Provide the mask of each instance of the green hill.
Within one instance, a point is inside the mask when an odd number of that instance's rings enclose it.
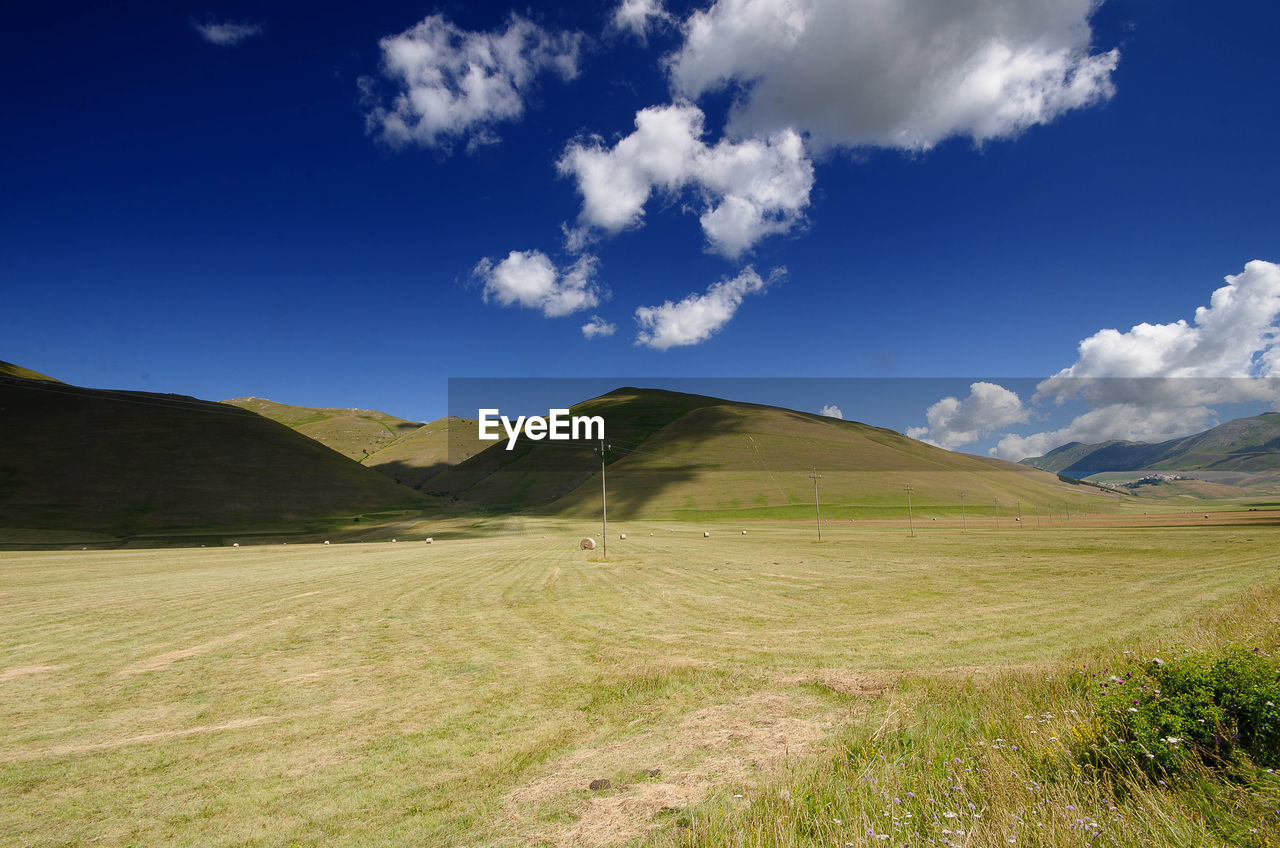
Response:
[[[959,515],[961,491],[972,514],[993,513],[998,500],[1007,514],[1020,503],[1027,505],[1058,503],[1100,507],[1116,502],[1092,487],[1062,481],[1054,475],[1009,462],[951,452],[916,441],[891,430],[786,409],[666,391],[624,388],[574,406],[573,414],[603,414],[611,450],[605,454],[611,513],[621,518],[732,515],[746,517],[807,519],[813,515],[813,485],[809,469],[818,467],[824,512],[832,518],[905,514],[905,487],[912,485],[914,504],[938,514]],[[600,458],[591,444],[520,440],[511,452],[500,441],[468,460],[435,476],[427,488],[479,509],[577,514],[598,510]]]
[[[447,416],[426,424],[399,438],[363,459],[362,464],[387,476],[398,482],[421,490],[430,489],[429,481],[450,467],[489,447],[490,443],[477,439],[477,424],[475,420]]]
[[[1235,419],[1200,433],[1155,444],[1121,441],[1111,441],[1092,445],[1075,442],[1058,448],[1040,457],[1021,460],[1023,464],[1077,478],[1108,472],[1139,471],[1190,471],[1264,473],[1280,469],[1280,413],[1266,413],[1252,417]]]
[[[343,408],[315,408],[285,404],[265,399],[249,397],[229,400],[224,403],[254,412],[297,431],[352,459],[359,461],[423,426],[422,422],[413,422],[374,410]]]
[[[72,531],[116,538],[232,528],[275,528],[336,515],[422,507],[423,497],[278,423],[237,407],[182,396],[91,389],[0,376],[0,529]]]
[[[56,379],[35,371],[8,362],[0,361],[0,377],[11,377],[20,379],[58,383],[62,382]]]

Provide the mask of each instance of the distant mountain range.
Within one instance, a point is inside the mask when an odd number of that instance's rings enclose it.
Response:
[[[1232,420],[1198,434],[1154,444],[1126,441],[1109,441],[1097,444],[1069,443],[1038,457],[1021,460],[1022,464],[1078,479],[1105,472],[1138,471],[1197,471],[1260,474],[1280,469],[1280,413],[1267,413],[1257,416]]]

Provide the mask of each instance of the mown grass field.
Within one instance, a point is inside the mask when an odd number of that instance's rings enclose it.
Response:
[[[605,845],[702,839],[701,844],[766,844],[741,808],[766,789],[828,761],[849,733],[872,733],[905,704],[937,722],[957,708],[954,686],[978,687],[993,708],[1022,703],[1005,681],[1040,679],[1090,654],[1128,650],[1174,638],[1198,619],[1280,584],[1280,524],[1154,522],[1134,515],[1131,526],[1078,523],[1015,530],[924,528],[912,539],[903,526],[828,526],[819,545],[807,525],[612,524],[608,560],[576,548],[578,538],[599,532],[592,522],[511,519],[493,524],[489,538],[328,545],[0,554],[0,829],[6,845]],[[812,844],[879,844],[860,827],[845,833],[830,826]],[[721,821],[710,835],[696,823]]]

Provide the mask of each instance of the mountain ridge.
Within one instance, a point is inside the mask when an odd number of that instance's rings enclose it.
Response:
[[[1234,419],[1201,432],[1157,443],[1149,443],[1115,440],[1094,444],[1071,442],[1041,456],[1021,460],[1021,464],[1077,478],[1099,473],[1148,470],[1155,471],[1201,471],[1257,473],[1280,469],[1280,413],[1269,412],[1254,416]]]

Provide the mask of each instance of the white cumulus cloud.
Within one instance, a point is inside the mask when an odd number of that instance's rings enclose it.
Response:
[[[599,337],[606,337],[614,335],[617,328],[615,324],[606,321],[598,315],[593,315],[589,321],[581,327],[582,332],[585,338],[592,339]]]
[[[706,93],[728,88],[737,94],[727,129],[737,137],[768,135],[787,129],[806,134],[814,148],[872,146],[925,150],[952,135],[969,136],[977,142],[1014,135],[1028,127],[1053,121],[1059,114],[1111,97],[1118,51],[1091,52],[1089,18],[1098,0],[765,0],[717,0],[708,9],[692,13],[683,24],[684,44],[667,59],[672,89],[678,97],[696,99]]]
[[[597,258],[588,254],[580,257],[571,265],[559,270],[546,255],[537,250],[527,251],[511,251],[507,257],[497,262],[485,257],[473,268],[472,275],[483,284],[483,297],[486,302],[493,301],[502,306],[518,306],[539,310],[547,317],[558,317],[599,306],[602,294],[594,279],[598,265]]]
[[[209,20],[201,22],[193,18],[188,21],[192,28],[203,38],[210,43],[220,46],[234,46],[249,38],[261,35],[264,31],[264,27],[260,24],[246,22],[226,21],[220,22]]]
[[[637,344],[660,350],[703,342],[720,329],[733,317],[746,295],[763,291],[766,287],[785,276],[785,269],[775,269],[766,281],[749,265],[738,276],[713,283],[704,294],[690,294],[677,303],[669,300],[658,306],[637,308],[635,315],[640,331],[636,340]]]
[[[1108,327],[1079,342],[1076,362],[1038,385],[1036,399],[1058,401],[1082,397],[1092,408],[1061,429],[1024,436],[1009,434],[991,452],[1004,458],[1019,459],[1040,454],[1071,441],[1091,443],[1113,439],[1158,442],[1194,433],[1218,423],[1211,404],[1235,402],[1280,400],[1280,265],[1254,259],[1238,274],[1225,277],[1224,284],[1211,294],[1208,305],[1196,308],[1193,319],[1163,324],[1140,323],[1125,331]]]
[[[1225,277],[1225,284],[1212,292],[1207,306],[1197,307],[1192,318],[1162,324],[1140,323],[1126,330],[1105,328],[1079,342],[1075,363],[1039,383],[1031,405],[1079,399],[1090,407],[1063,427],[1031,434],[1006,433],[989,453],[1012,461],[1039,455],[1070,442],[1096,443],[1111,440],[1160,442],[1200,431],[1219,423],[1214,404],[1266,401],[1280,412],[1280,265],[1262,260],[1249,261],[1240,274]],[[1028,421],[1031,410],[1022,406],[1015,394],[991,383],[975,383],[964,402],[948,396],[931,406],[926,413],[927,427],[910,428],[906,434],[950,448],[975,442],[997,428]]]
[[[996,429],[1027,421],[1030,415],[1017,394],[999,385],[983,381],[971,383],[968,396],[963,399],[947,397],[935,402],[926,412],[928,427],[909,428],[905,435],[949,449],[974,442]]]
[[[366,116],[369,129],[396,146],[415,142],[430,147],[447,147],[455,140],[466,137],[469,147],[497,141],[492,127],[501,122],[517,119],[523,114],[525,96],[539,74],[550,71],[567,80],[577,76],[581,33],[551,32],[513,12],[503,31],[479,32],[462,30],[440,14],[431,15],[403,33],[381,39],[383,73],[399,88],[389,108],[379,103]]]
[[[1269,382],[1257,378],[1280,377],[1280,326],[1280,265],[1260,260],[1249,261],[1241,274],[1225,277],[1225,284],[1212,293],[1208,306],[1198,306],[1191,321],[1183,319],[1167,324],[1140,323],[1125,331],[1105,328],[1079,343],[1077,362],[1037,386],[1039,396],[1059,398],[1085,394],[1098,403],[1121,402],[1139,391],[1153,400],[1164,399],[1181,401],[1199,403],[1266,398]]]
[[[841,409],[837,405],[829,404],[822,407],[819,414],[825,417],[830,417],[838,419],[843,419],[844,415]]]
[[[662,0],[621,0],[615,9],[611,21],[611,26],[617,30],[631,33],[645,43],[649,31],[657,27],[672,24],[674,20],[670,13],[665,9]]]
[[[562,173],[573,177],[584,202],[579,218],[580,227],[597,228],[611,234],[642,224],[645,205],[656,190],[673,195],[688,187],[699,197],[701,227],[714,251],[734,259],[768,235],[787,232],[802,219],[813,182],[813,169],[798,133],[785,129],[767,137],[733,141],[724,138],[713,146],[703,142],[704,116],[699,107],[685,103],[646,108],[635,115],[636,130],[609,148],[599,137],[569,143],[557,166]],[[574,243],[585,242],[580,229]]]

